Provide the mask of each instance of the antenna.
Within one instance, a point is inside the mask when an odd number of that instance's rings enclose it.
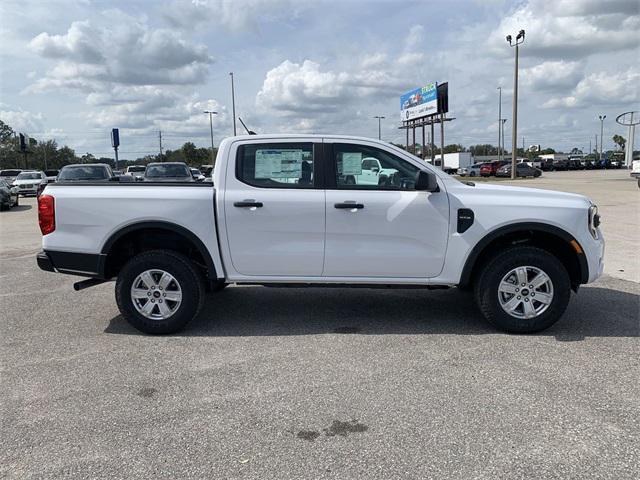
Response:
[[[247,132],[247,134],[252,135],[256,135],[256,132],[249,130],[246,125],[242,120],[241,117],[238,117],[239,120],[244,128]]]

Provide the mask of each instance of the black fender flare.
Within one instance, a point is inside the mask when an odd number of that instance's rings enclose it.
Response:
[[[574,242],[579,247],[580,253],[576,252],[580,271],[580,283],[587,283],[589,276],[589,269],[587,260],[583,249],[579,242],[568,232],[558,227],[549,224],[537,222],[521,222],[504,226],[490,232],[481,239],[473,248],[468,256],[463,268],[459,284],[464,287],[470,285],[474,267],[477,263],[480,256],[484,249],[493,241],[505,235],[517,232],[542,232],[551,234],[563,240],[570,245]],[[577,251],[574,247],[572,251]]]
[[[197,249],[205,261],[207,268],[209,279],[217,280],[215,265],[210,253],[199,237],[186,228],[171,222],[159,221],[145,221],[130,224],[113,233],[104,244],[101,250],[101,254],[102,259],[100,267],[100,274],[105,275],[105,265],[107,256],[116,242],[124,236],[137,230],[150,229],[160,229],[169,231],[186,237]]]

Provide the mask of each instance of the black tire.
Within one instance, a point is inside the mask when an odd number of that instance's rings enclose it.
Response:
[[[489,323],[506,332],[519,333],[532,333],[542,331],[557,322],[566,310],[570,298],[571,286],[569,274],[560,260],[550,253],[539,248],[527,246],[516,246],[504,250],[489,260],[476,279],[474,286],[475,298],[479,308]],[[508,313],[500,306],[498,287],[504,276],[514,269],[523,266],[530,266],[540,269],[550,278],[553,288],[553,297],[547,308],[538,315],[532,318],[519,318]]]
[[[19,195],[16,195],[15,202],[13,205],[15,207],[19,206]]]
[[[174,333],[184,328],[201,310],[205,298],[204,283],[201,274],[190,260],[181,254],[170,250],[154,250],[138,254],[127,262],[118,275],[115,288],[116,301],[122,315],[132,326],[141,331],[150,334],[165,334]],[[182,292],[182,301],[173,314],[165,319],[152,319],[145,316],[136,309],[130,292],[134,281],[142,272],[153,269],[162,270],[172,275],[179,284]]]

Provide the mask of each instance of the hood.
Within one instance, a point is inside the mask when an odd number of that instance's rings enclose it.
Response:
[[[587,208],[592,203],[589,198],[583,195],[543,189],[526,187],[495,185],[496,184],[476,183],[475,187],[465,188],[465,193],[475,196],[477,195],[489,198],[493,196],[496,204],[520,204],[530,206],[559,206],[560,203],[567,204],[580,208],[583,207]]]
[[[26,179],[14,180],[13,184],[17,185],[28,184],[34,184],[41,183],[45,181],[44,179],[39,178],[37,179]]]

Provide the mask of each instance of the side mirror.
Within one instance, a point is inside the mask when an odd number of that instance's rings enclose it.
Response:
[[[370,170],[374,173],[379,173],[380,169],[378,167],[374,167]]]
[[[419,191],[438,192],[439,190],[438,184],[436,175],[434,173],[421,170],[420,169],[416,175],[415,186],[415,190]]]

